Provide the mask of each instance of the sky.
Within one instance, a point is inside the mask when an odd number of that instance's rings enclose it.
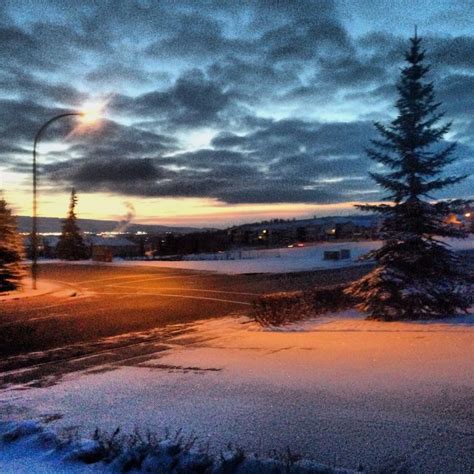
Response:
[[[457,159],[445,173],[452,174],[474,173],[474,0],[438,1],[395,0],[203,1],[176,1],[3,0],[0,4],[0,191],[18,215],[31,215],[31,152],[34,135],[44,122],[58,113],[81,110],[84,103],[105,103],[102,120],[88,126],[68,117],[49,127],[39,143],[40,215],[64,217],[73,185],[79,195],[78,214],[82,218],[117,219],[134,206],[136,222],[217,227],[272,218],[304,217],[354,213],[353,203],[377,202],[385,195],[367,175],[379,166],[367,158],[364,150],[375,135],[373,121],[389,122],[394,116],[395,86],[408,42],[416,24],[432,67],[429,80],[434,80],[436,95],[452,126],[445,142],[457,141]],[[440,198],[474,196],[474,176],[434,196]]]

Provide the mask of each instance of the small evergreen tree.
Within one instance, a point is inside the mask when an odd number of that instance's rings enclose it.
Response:
[[[448,212],[458,212],[467,202],[460,200],[433,202],[432,192],[461,181],[466,176],[441,176],[444,167],[454,161],[453,152],[456,144],[441,146],[442,137],[449,131],[451,124],[438,125],[443,114],[438,111],[440,104],[435,101],[433,84],[424,79],[430,68],[423,63],[425,52],[420,49],[421,40],[415,33],[409,50],[405,55],[408,65],[401,70],[401,78],[397,87],[399,95],[396,105],[398,116],[387,126],[375,123],[381,138],[372,141],[373,147],[367,151],[369,157],[388,168],[387,174],[371,173],[372,178],[390,193],[383,199],[394,204],[389,204],[357,206],[363,210],[379,212],[383,218],[384,245],[366,256],[375,259],[376,266],[374,270],[350,286],[346,291],[360,301],[359,308],[369,314],[369,318],[389,320],[445,317],[462,311],[467,313],[471,298],[466,278],[457,258],[446,243],[435,237],[464,237],[463,232],[446,223]]]
[[[0,197],[0,292],[15,290],[21,286],[21,280],[25,274],[22,262],[24,251],[21,235],[17,231],[15,219],[8,208],[5,200]]]
[[[74,188],[72,188],[68,216],[63,222],[62,231],[57,247],[57,252],[59,257],[66,260],[77,260],[86,259],[88,253],[79,229],[75,212],[75,208],[77,204],[77,196]]]

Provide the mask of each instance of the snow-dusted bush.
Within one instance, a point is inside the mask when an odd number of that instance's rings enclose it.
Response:
[[[81,440],[71,445],[67,453],[64,457],[64,460],[69,461],[80,461],[89,464],[95,463],[104,459],[106,453],[98,442],[90,439]]]
[[[355,304],[354,299],[344,293],[344,286],[335,286],[331,287],[301,291],[274,293],[260,296],[253,303],[253,313],[256,321],[265,326],[279,326],[322,314],[331,311],[338,311],[349,308]]]
[[[129,435],[122,435],[118,429],[111,434],[96,429],[91,439],[61,440],[54,432],[35,421],[26,421],[18,423],[0,423],[0,430],[2,442],[7,444],[26,442],[28,446],[34,445],[45,450],[52,451],[61,462],[66,463],[70,462],[90,464],[97,468],[98,472],[124,472],[174,474],[324,474],[349,474],[357,471],[334,468],[288,454],[284,455],[275,454],[271,457],[265,458],[247,454],[243,450],[230,446],[218,455],[212,455],[206,450],[195,446],[195,438],[187,438],[178,433],[173,437],[167,436],[161,438],[149,432],[144,435],[137,431]]]
[[[296,291],[294,292],[282,292],[263,295],[257,298],[253,303],[253,313],[256,321],[265,326],[278,326],[290,323],[312,315],[311,308],[303,291]]]
[[[42,426],[36,421],[30,420],[22,421],[22,422],[7,424],[6,429],[2,436],[2,440],[6,442],[12,442],[24,437],[39,433],[43,431]]]

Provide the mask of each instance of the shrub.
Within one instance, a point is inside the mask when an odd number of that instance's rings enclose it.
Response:
[[[253,315],[256,321],[263,326],[280,326],[325,313],[331,311],[339,311],[351,307],[355,304],[355,300],[344,292],[345,286],[339,285],[338,286],[319,288],[302,291],[275,293],[263,295],[256,299],[253,303]]]

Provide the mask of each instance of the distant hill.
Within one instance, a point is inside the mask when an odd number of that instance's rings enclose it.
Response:
[[[183,234],[188,233],[208,230],[212,229],[189,227],[178,227],[158,225],[144,225],[132,223],[126,227],[126,232],[135,232],[142,231],[152,233],[161,233],[170,232]],[[83,219],[78,219],[78,224],[82,231],[94,233],[107,232],[111,232],[117,230],[123,223],[118,221]],[[53,217],[38,217],[38,231],[43,233],[56,232],[61,232],[62,219]],[[29,216],[17,216],[18,227],[20,232],[31,232],[32,218]]]
[[[332,225],[342,223],[352,222],[353,224],[365,227],[372,227],[380,218],[374,214],[367,214],[361,215],[353,214],[355,215],[339,216],[330,216],[301,219],[276,219],[268,221],[263,221],[243,224],[233,227],[233,229],[244,228],[258,228],[262,227],[277,228],[281,228],[296,227],[312,225]]]
[[[379,216],[373,215],[364,215],[332,216],[316,218],[302,219],[277,219],[270,221],[253,222],[231,227],[231,229],[264,227],[279,228],[295,227],[311,225],[333,225],[337,223],[352,222],[357,225],[371,227],[377,220]],[[160,233],[171,232],[179,234],[217,230],[212,228],[186,227],[179,227],[159,225],[145,225],[132,223],[126,227],[126,231],[134,233],[140,231],[151,233]],[[95,220],[89,219],[78,219],[78,224],[82,231],[94,233],[110,232],[124,229],[124,221]],[[47,233],[60,232],[62,220],[61,218],[47,217],[39,217],[38,222],[39,232]],[[32,219],[30,216],[17,216],[17,221],[20,232],[31,232]]]

